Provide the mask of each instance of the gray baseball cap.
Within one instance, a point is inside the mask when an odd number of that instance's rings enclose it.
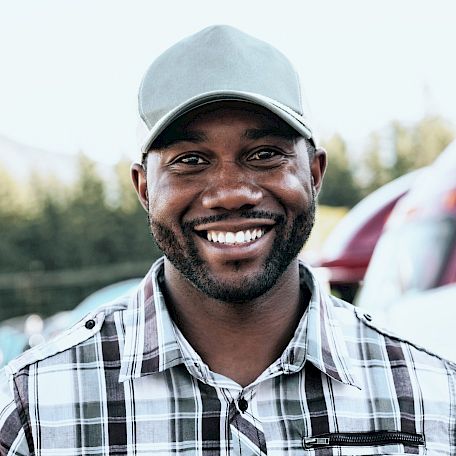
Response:
[[[179,117],[193,109],[208,103],[229,100],[250,102],[268,109],[286,122],[301,134],[315,144],[314,136],[309,122],[303,109],[302,97],[298,75],[289,61],[282,53],[267,43],[257,39],[231,26],[219,25],[209,27],[177,43],[160,55],[149,67],[141,83],[138,97],[139,111],[145,132],[141,147],[141,156],[147,153],[153,142],[162,131]]]

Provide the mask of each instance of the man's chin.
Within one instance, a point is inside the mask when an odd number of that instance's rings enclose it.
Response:
[[[269,258],[262,265],[252,268],[253,265],[233,264],[226,265],[222,270],[212,271],[208,264],[204,262],[200,262],[198,266],[191,262],[181,262],[177,263],[171,259],[169,259],[173,265],[190,284],[205,295],[219,301],[227,303],[242,303],[255,300],[265,294],[275,286],[296,256],[293,258],[289,258],[285,261],[278,262]]]
[[[243,303],[255,300],[265,294],[274,286],[277,281],[278,277],[273,277],[265,270],[263,273],[247,276],[241,273],[237,273],[237,277],[229,279],[223,278],[218,278],[209,273],[203,276],[195,277],[186,277],[191,284],[204,294],[216,300],[227,303]]]

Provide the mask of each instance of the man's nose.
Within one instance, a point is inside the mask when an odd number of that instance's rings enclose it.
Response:
[[[243,173],[235,166],[225,166],[218,173],[214,173],[202,196],[202,204],[205,209],[219,209],[232,210],[247,209],[255,206],[259,204],[263,198],[263,193],[259,187],[252,181],[251,176]]]

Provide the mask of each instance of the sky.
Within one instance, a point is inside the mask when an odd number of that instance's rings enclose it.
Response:
[[[228,24],[269,42],[285,53],[298,70],[313,120],[323,139],[338,131],[354,149],[359,148],[371,131],[381,129],[394,119],[412,123],[427,114],[440,114],[456,126],[456,64],[455,60],[456,28],[456,3],[452,0],[415,1],[399,0],[350,0],[338,1],[250,0],[219,2],[206,0],[130,1],[78,0],[0,0],[0,134],[25,144],[57,152],[72,154],[82,151],[99,162],[114,163],[121,157],[136,158],[139,149],[136,143],[137,113],[137,90],[143,74],[154,58],[177,41],[211,24]]]

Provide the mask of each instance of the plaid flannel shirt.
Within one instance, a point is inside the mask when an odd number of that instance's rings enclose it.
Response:
[[[300,264],[302,284],[310,289],[312,298],[294,336],[281,356],[249,386],[243,388],[232,380],[211,371],[184,338],[169,316],[160,288],[164,261],[158,260],[134,294],[100,308],[55,340],[31,350],[9,364],[0,376],[0,455],[68,456],[73,455],[168,455],[176,453],[190,455],[333,455],[416,454],[439,455],[456,454],[456,417],[455,365],[376,328],[359,309],[323,293],[310,271]]]

